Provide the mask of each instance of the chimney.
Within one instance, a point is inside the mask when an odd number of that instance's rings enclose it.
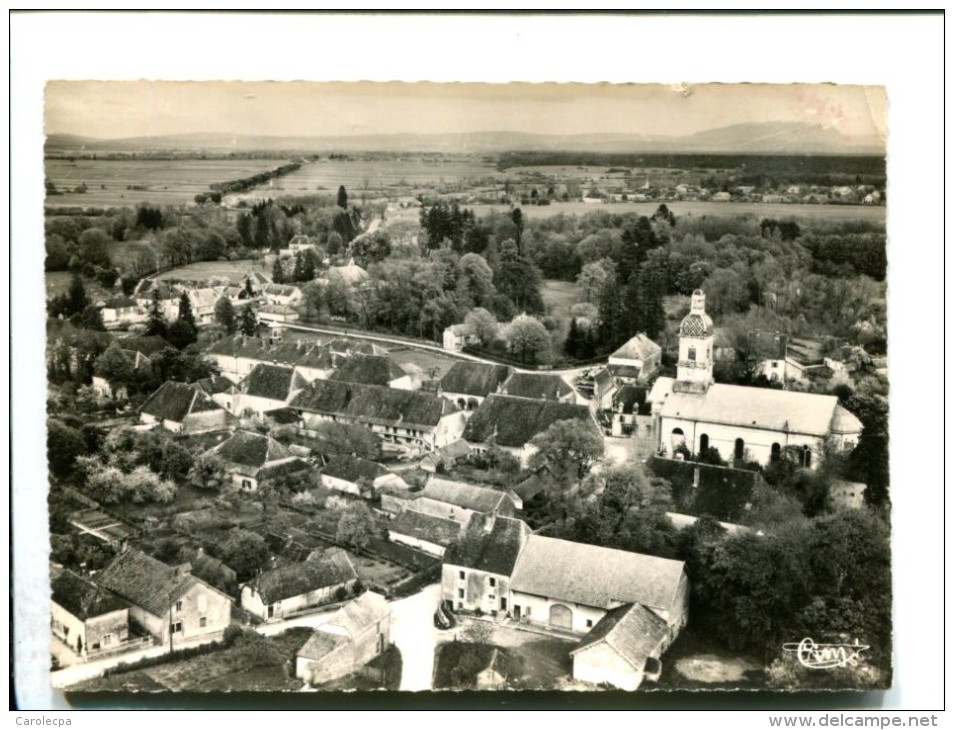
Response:
[[[496,515],[493,513],[489,513],[484,515],[483,524],[483,528],[484,532],[489,534],[493,531],[495,520]]]

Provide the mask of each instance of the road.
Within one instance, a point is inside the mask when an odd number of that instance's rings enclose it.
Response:
[[[417,691],[431,688],[435,647],[440,633],[433,627],[433,615],[440,599],[440,585],[435,583],[408,597],[391,602],[391,639],[401,652],[403,664],[401,690]],[[62,689],[99,676],[106,670],[122,663],[132,663],[144,658],[160,656],[168,652],[168,646],[162,645],[84,663],[78,663],[51,673],[50,681],[54,688]],[[325,610],[287,620],[259,625],[255,630],[262,635],[271,636],[296,627],[317,627],[330,619],[336,610]],[[219,640],[220,633],[200,640],[177,644],[177,648],[189,648]]]

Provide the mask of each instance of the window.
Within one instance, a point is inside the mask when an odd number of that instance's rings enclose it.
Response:
[[[489,594],[488,597],[488,599],[492,601],[496,599],[496,595],[494,594]]]
[[[459,571],[459,579],[463,580],[466,576],[464,571]]]
[[[68,636],[69,635],[70,627],[65,625],[63,625],[63,630],[64,636]]]
[[[105,634],[101,639],[101,643],[103,646],[107,646],[111,644],[112,642],[112,635],[110,634]]]
[[[203,616],[199,618],[199,628],[203,628],[207,626],[207,617]]]
[[[593,622],[592,619],[587,619],[586,622],[586,626],[587,628],[591,628],[593,626]]]
[[[182,622],[173,622],[170,627],[172,635],[173,634],[182,632]]]
[[[464,589],[458,589],[458,598],[464,598]]]
[[[181,600],[177,600],[175,604],[175,611],[177,612],[181,612],[183,607],[183,603]]]
[[[528,617],[530,617],[531,613],[531,607],[527,605],[525,615]]]
[[[490,577],[489,580],[489,586],[492,587],[496,587],[496,580],[494,577]]]
[[[688,360],[694,362],[696,359],[696,350],[693,346],[688,349]]]
[[[242,488],[246,490],[251,490],[252,486],[251,480],[246,479],[242,479]]]

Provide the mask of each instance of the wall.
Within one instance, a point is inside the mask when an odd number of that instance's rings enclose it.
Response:
[[[445,391],[441,391],[441,395],[456,406],[468,417],[472,414],[475,409],[485,400],[485,397]],[[463,402],[463,408],[460,407]]]
[[[309,659],[301,657],[296,657],[296,676],[308,683],[314,685],[321,684],[348,675],[358,667],[355,660],[353,643],[349,642],[338,647],[318,660]]]
[[[456,441],[460,439],[466,424],[466,417],[463,412],[456,412],[441,418],[434,433],[432,443],[432,448],[440,448]]]
[[[389,382],[387,387],[404,390],[416,390],[420,389],[420,382],[415,380],[409,375],[405,375]]]
[[[425,497],[419,497],[414,503],[414,510],[426,514],[456,521],[465,525],[474,512],[459,506]]]
[[[331,476],[326,474],[322,474],[321,478],[323,486],[327,488],[361,497],[358,484],[341,478]]]
[[[445,563],[442,568],[442,599],[452,602],[455,609],[474,610],[479,609],[484,612],[504,611],[510,614],[510,577]],[[490,585],[491,578],[496,582],[495,586]],[[460,578],[460,572],[464,573],[464,579]],[[461,598],[460,591],[465,592]]]
[[[589,632],[607,612],[599,608],[532,595],[511,590],[510,610],[515,614],[517,605],[521,608],[521,620],[527,620],[532,623],[548,626],[550,606],[554,604],[561,604],[572,611],[572,631],[581,634]],[[531,608],[531,614],[528,620],[525,612]]]
[[[232,412],[236,415],[242,415],[246,410],[250,410],[260,417],[266,411],[272,410],[284,407],[287,404],[285,400],[274,399],[239,393],[234,396]]]
[[[355,580],[351,580],[343,584],[322,587],[309,592],[275,601],[271,605],[273,609],[272,619],[278,619],[311,607],[333,602],[335,598],[335,592],[343,585],[351,594]],[[261,594],[248,585],[244,585],[241,592],[241,604],[243,608],[265,620],[268,620],[267,608],[269,604],[264,604]]]
[[[86,621],[86,631],[85,646],[88,651],[110,650],[128,639],[129,620],[128,609],[124,608],[104,615],[91,618]],[[103,638],[108,635],[110,639],[108,644],[103,644]]]
[[[53,635],[63,640],[73,651],[85,653],[87,647],[85,623],[74,616],[56,603],[51,601],[51,628]]]
[[[180,428],[182,432],[190,434],[201,433],[226,429],[228,426],[228,413],[224,410],[214,410],[195,413],[186,416],[184,421]]]
[[[178,599],[182,604],[182,608],[178,610],[173,606],[171,620],[175,622],[182,621],[182,631],[174,635],[174,642],[189,640],[224,630],[230,623],[232,601],[224,595],[202,584],[194,586]],[[203,616],[206,620],[205,626],[200,625]]]
[[[443,557],[446,547],[414,537],[397,533],[392,530],[388,530],[388,539],[393,542],[417,549],[437,557]]]
[[[643,673],[642,669],[637,670],[613,649],[604,642],[599,642],[573,655],[573,664],[572,675],[574,679],[595,684],[606,683],[623,690],[634,691],[639,687],[643,679]]]

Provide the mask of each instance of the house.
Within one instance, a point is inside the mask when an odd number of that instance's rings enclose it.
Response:
[[[788,379],[786,370],[787,358],[788,335],[780,332],[755,330],[747,334],[747,345],[749,352],[749,356],[754,363],[754,372],[758,375],[762,375],[772,382],[785,383]]]
[[[572,675],[574,679],[595,684],[608,684],[619,689],[633,691],[639,688],[645,678],[658,678],[661,654],[671,642],[669,628],[666,621],[647,607],[637,603],[623,605],[609,611],[570,653],[573,661]]]
[[[400,475],[375,462],[350,455],[339,455],[331,458],[321,469],[322,484],[327,488],[361,497],[373,497],[383,486],[404,490],[410,487]]]
[[[307,235],[301,234],[297,234],[289,241],[288,246],[289,251],[293,254],[298,253],[302,253],[308,250],[314,249],[315,245]]]
[[[463,350],[465,346],[479,345],[481,341],[474,327],[465,323],[461,323],[447,326],[443,332],[443,348],[448,351],[459,352]]]
[[[669,642],[675,638],[688,619],[689,586],[683,562],[646,555],[530,534],[519,555],[510,582],[511,614],[516,619],[578,634],[589,633],[608,612],[621,606],[636,603],[650,610],[665,622]]]
[[[129,631],[129,609],[127,604],[116,595],[98,586],[90,580],[66,569],[51,581],[51,622],[52,634],[72,649],[80,657],[92,657],[107,652],[128,647]]]
[[[714,194],[711,199],[714,202],[727,202],[731,201],[731,193],[723,191]]]
[[[354,263],[353,258],[346,265],[329,267],[323,275],[316,280],[323,285],[333,285],[342,286],[352,289],[359,289],[364,288],[371,283],[371,278],[367,271]]]
[[[211,324],[214,320],[214,315],[215,307],[220,297],[219,292],[211,288],[196,288],[188,291],[193,314],[197,324]]]
[[[416,381],[391,358],[387,355],[364,355],[356,354],[349,358],[329,376],[329,380],[381,386],[405,390],[414,390],[420,388],[420,380]]]
[[[144,323],[147,319],[147,312],[139,306],[138,302],[130,297],[120,296],[109,300],[105,303],[101,310],[104,325],[108,328],[123,325]]]
[[[249,270],[242,279],[241,284],[246,290],[251,289],[253,297],[259,297],[266,286],[272,283],[271,277],[267,274],[263,272]]]
[[[339,609],[328,621],[318,626],[313,634],[297,653],[295,660],[295,676],[312,685],[322,684],[358,671],[390,646],[390,606],[382,595],[368,591]]]
[[[126,400],[128,396],[128,387],[124,384],[118,384],[114,385],[105,378],[94,374],[92,378],[92,390],[103,398],[114,398],[118,400]],[[119,351],[133,372],[141,374],[150,367],[150,360],[138,350],[129,350],[120,348]]]
[[[446,479],[436,476],[430,476],[421,492],[417,493],[412,506],[415,511],[460,522],[465,525],[475,513],[496,514],[512,517],[515,509],[514,503],[505,492],[481,486]]]
[[[568,403],[576,403],[576,397],[573,389],[560,375],[540,373],[513,372],[501,386],[499,392],[504,395]]]
[[[442,557],[448,547],[459,538],[463,526],[456,521],[407,509],[396,516],[388,525],[388,539],[392,542],[414,548],[437,557]]]
[[[693,293],[690,312],[681,322],[677,378],[659,377],[648,395],[652,408],[655,447],[659,452],[672,453],[683,446],[695,454],[715,446],[724,457],[740,461],[755,461],[765,464],[779,459],[784,451],[793,448],[800,450],[802,466],[816,468],[823,445],[829,440],[841,451],[852,450],[861,436],[862,424],[856,417],[840,405],[836,396],[714,383],[712,349],[713,325],[705,310],[705,294],[699,289]]]
[[[554,423],[561,420],[575,419],[589,425],[599,434],[599,429],[590,411],[586,406],[550,401],[535,400],[501,395],[490,395],[478,408],[469,419],[463,431],[462,437],[478,454],[486,452],[492,444],[518,458],[524,468],[537,449],[530,442],[534,436],[544,432]]]
[[[829,492],[829,500],[832,506],[838,509],[861,509],[864,505],[864,499],[867,486],[865,483],[848,481],[839,479],[832,480]]]
[[[436,473],[440,467],[446,470],[451,470],[462,461],[466,460],[472,452],[472,448],[463,440],[458,440],[425,455],[418,465],[423,472]]]
[[[231,413],[233,409],[233,397],[237,391],[233,383],[227,378],[221,375],[217,375],[194,382],[194,386],[198,388],[208,395],[217,403]]]
[[[614,394],[612,402],[612,435],[616,437],[633,436],[646,441],[651,448],[652,432],[652,422],[650,404],[645,401],[649,390],[644,386],[624,384]]]
[[[231,475],[233,486],[241,491],[256,491],[262,481],[297,475],[313,468],[308,463],[293,455],[290,449],[267,435],[246,431],[238,430],[226,440],[205,452],[222,460],[225,470]]]
[[[441,585],[442,599],[450,603],[455,609],[486,612],[509,611],[510,578],[513,573],[518,557],[532,532],[523,521],[503,516],[472,514],[461,537],[449,546],[443,557]]]
[[[223,407],[196,385],[167,381],[148,398],[140,409],[140,422],[147,425],[157,425],[166,430],[179,434],[193,434],[224,430],[231,426],[234,419]]]
[[[645,382],[653,376],[659,370],[661,363],[662,350],[660,346],[647,337],[644,333],[639,333],[625,343],[608,357],[608,367],[617,377],[631,379],[640,382]],[[633,368],[632,372],[623,368]]]
[[[277,284],[274,283],[264,286],[261,292],[261,297],[267,304],[287,306],[299,304],[303,298],[303,294],[300,288],[296,286],[287,284]]]
[[[229,337],[225,337],[212,344],[206,352],[206,356],[217,364],[222,375],[237,383],[250,373],[258,363],[271,361],[266,357],[270,345],[266,340],[256,337],[249,337],[239,334]]]
[[[112,592],[129,603],[129,622],[142,628],[162,644],[174,648],[176,644],[217,634],[230,624],[232,601],[230,597],[191,574],[191,567],[187,564],[175,568],[132,548],[127,548],[116,557],[113,562],[95,576],[96,584]]]
[[[202,581],[228,595],[232,596],[236,594],[238,584],[236,572],[222,561],[206,553],[200,546],[197,550],[187,550],[180,551],[179,560],[185,559],[191,567],[191,573]]]
[[[277,324],[293,323],[299,321],[301,317],[301,313],[293,305],[283,304],[267,304],[259,308],[257,313],[260,322]]]
[[[455,362],[439,382],[439,391],[441,395],[455,403],[460,410],[469,412],[476,409],[488,395],[498,392],[503,382],[509,378],[514,370],[509,366],[469,361]]]
[[[388,349],[369,341],[350,339],[341,337],[330,340],[324,345],[334,356],[341,357],[350,357],[354,355],[388,355]]]
[[[323,421],[354,423],[366,426],[379,435],[385,443],[431,451],[459,439],[464,427],[464,416],[451,403],[433,393],[401,390],[386,387],[328,380],[316,380],[292,399],[290,406],[301,412],[306,430]]]
[[[514,486],[513,490],[521,502],[518,508],[524,510],[540,503],[547,492],[557,483],[548,465],[543,465]]]
[[[333,602],[342,591],[352,593],[358,577],[347,553],[339,549],[331,549],[318,557],[265,572],[241,587],[241,607],[264,620],[280,619],[323,604]]]
[[[292,367],[258,363],[252,370],[239,384],[233,399],[233,413],[237,415],[253,415],[261,418],[265,412],[287,406],[294,396],[308,386],[308,381]]]

